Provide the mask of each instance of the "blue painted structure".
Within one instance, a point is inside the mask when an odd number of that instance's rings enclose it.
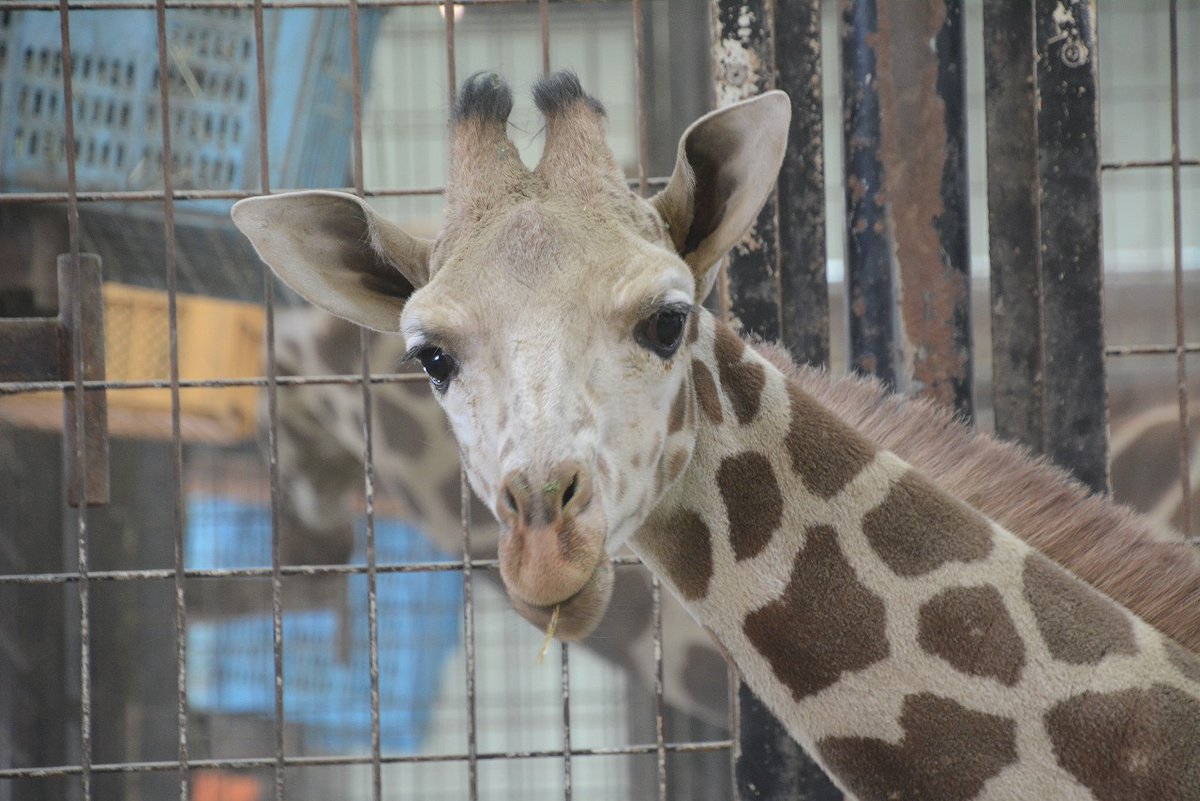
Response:
[[[175,188],[259,190],[259,159],[256,60],[252,14],[244,10],[171,9],[166,15]],[[162,188],[161,116],[155,12],[146,10],[71,11],[78,189],[112,191]],[[272,189],[342,187],[348,183],[353,131],[348,11],[344,9],[267,9],[264,14],[268,83],[268,146]],[[60,21],[56,11],[4,11],[0,13],[0,188],[10,191],[65,190],[66,176]],[[384,10],[360,10],[360,48],[365,82]],[[188,207],[224,213],[228,202],[197,201]]]
[[[346,600],[339,608],[283,611],[284,717],[290,726],[303,726],[306,751],[344,754],[371,748],[367,575],[357,573],[346,578]],[[457,647],[462,617],[462,574],[456,571],[377,575],[381,743],[386,752],[416,751],[430,723],[432,707],[446,662]],[[188,622],[189,705],[195,711],[274,719],[274,658],[271,614],[267,613]],[[215,497],[195,496],[189,499],[186,562],[188,569],[270,566],[270,517],[266,508]],[[376,520],[377,564],[446,560],[414,527],[405,522]],[[360,525],[351,564],[365,564],[365,525]]]

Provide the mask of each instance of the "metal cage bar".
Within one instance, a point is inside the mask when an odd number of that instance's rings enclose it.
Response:
[[[365,765],[375,801],[384,798],[382,766],[448,763],[465,766],[469,799],[479,799],[479,762],[561,758],[564,799],[573,798],[573,767],[580,759],[653,757],[659,801],[671,797],[669,755],[723,752],[737,754],[742,797],[828,799],[839,795],[742,686],[733,738],[675,742],[666,733],[661,585],[653,582],[655,740],[626,746],[584,748],[571,741],[571,649],[560,647],[561,747],[526,750],[479,750],[476,699],[475,571],[496,571],[498,561],[471,557],[470,487],[460,470],[462,559],[434,562],[380,562],[376,547],[375,464],[372,390],[378,385],[424,380],[418,375],[370,372],[367,334],[360,335],[360,371],[351,374],[278,376],[275,347],[276,293],[270,271],[264,271],[267,366],[262,377],[195,380],[179,376],[176,207],[191,201],[244,198],[271,192],[267,130],[269,96],[264,9],[348,9],[353,93],[353,192],[361,197],[412,197],[442,194],[444,187],[364,187],[362,116],[363,84],[359,23],[362,9],[426,7],[444,11],[446,68],[452,104],[456,85],[455,5],[537,5],[543,73],[551,68],[550,0],[135,0],[0,0],[0,10],[58,12],[61,31],[67,190],[0,193],[0,206],[65,203],[72,271],[81,270],[80,203],[163,203],[170,373],[166,380],[88,381],[80,336],[69,343],[75,368],[72,380],[3,383],[0,396],[42,391],[165,389],[171,393],[174,564],[156,569],[93,569],[87,503],[83,503],[74,522],[74,570],[0,574],[0,587],[76,585],[79,662],[79,755],[71,764],[0,769],[0,779],[78,778],[80,797],[91,800],[96,776],[175,773],[181,800],[189,797],[192,776],[199,770],[272,771],[274,798],[287,797],[289,769]],[[81,191],[77,187],[70,21],[72,11],[154,10],[159,72],[168,74],[167,19],[173,10],[212,9],[251,11],[253,16],[257,94],[259,189],[255,191],[177,189],[168,165],[159,190]],[[736,268],[725,281],[727,307],[754,333],[783,340],[803,362],[828,361],[828,288],[825,282],[820,73],[820,1],[752,4],[759,24],[746,44],[773,66],[756,92],[774,86],[790,90],[796,119],[778,190],[758,222],[763,248],[733,257]],[[268,399],[267,437],[271,530],[271,566],[260,568],[199,569],[187,567],[180,392],[190,388],[262,387]],[[382,745],[379,649],[379,575],[462,571],[467,733],[465,750],[420,754],[388,753]],[[288,755],[284,686],[284,582],[292,577],[365,575],[368,601],[370,713],[370,753],[320,757]],[[184,587],[193,580],[221,581],[238,578],[270,580],[275,721],[272,754],[261,758],[196,759],[189,740],[188,607]],[[364,448],[361,454],[367,525],[366,564],[285,564],[281,550],[278,395],[280,388],[356,384],[361,390]],[[171,581],[174,591],[176,760],[96,761],[93,744],[93,590],[101,585]],[[1002,105],[1029,101],[1002,80],[1033,80],[1034,91],[1065,107],[1057,63],[1037,73],[1028,53],[1011,50],[1045,14],[1045,3],[1010,4],[988,1],[989,114],[1008,115],[1006,132],[989,124],[989,154],[1004,160],[1006,173],[1041,186],[1048,180],[1029,144],[1069,128],[1050,108],[1039,121],[1032,109]],[[1180,472],[1185,527],[1191,527],[1187,354],[1200,352],[1200,342],[1188,342],[1184,325],[1181,172],[1200,163],[1180,153],[1177,0],[1170,0],[1171,158],[1098,164],[1098,154],[1077,146],[1069,155],[1080,179],[1098,178],[1100,170],[1171,170],[1175,342],[1104,347],[1102,333],[1089,329],[1087,370],[1102,356],[1175,355],[1178,385]],[[645,196],[668,179],[651,177],[647,129],[645,30],[647,3],[631,0],[636,59],[637,178],[629,183]],[[993,224],[993,263],[1001,282],[1017,280],[1002,264],[1025,246],[1037,250],[1052,232],[1037,208],[1032,222],[1014,215]],[[1046,267],[1038,257],[1035,284],[1002,284],[1000,294],[1028,293],[1036,334],[1026,355],[1044,367],[1047,348],[1071,345],[1047,336],[1048,303],[1058,302],[1044,286]],[[1002,425],[1049,447],[1044,394],[1064,390],[1045,386],[1041,372],[1016,378],[1007,366],[1007,388],[1029,387],[1036,398],[1037,426],[997,413]],[[743,36],[736,20],[745,4],[713,0],[716,40]],[[172,141],[169,87],[164,79],[159,88],[164,164],[171,165]],[[1099,252],[1080,279],[1085,300],[1097,296]],[[70,444],[77,467],[86,465],[87,443],[82,435]],[[1026,183],[1023,195],[993,196],[993,215],[1003,202],[1032,202]],[[1103,418],[1103,406],[1089,399],[1088,426]],[[716,75],[721,88],[740,87],[734,74]],[[1092,452],[1085,476],[1095,487],[1099,481]],[[1088,392],[1103,386],[1103,369],[1089,377]],[[999,173],[990,181],[1000,193],[1013,190]],[[1075,41],[1095,49],[1090,30],[1080,30]],[[1084,80],[1083,104],[1094,110],[1094,72],[1089,96]],[[76,431],[83,431],[82,404],[77,404]],[[1087,234],[1098,234],[1099,205]],[[614,565],[638,565],[639,560],[621,556]],[[1095,451],[1095,436],[1084,445]]]

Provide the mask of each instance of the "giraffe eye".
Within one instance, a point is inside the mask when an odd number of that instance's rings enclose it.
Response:
[[[457,366],[457,362],[452,357],[439,347],[431,346],[424,348],[417,352],[416,357],[420,360],[423,369],[436,389],[445,390],[448,386]]]
[[[687,319],[688,309],[676,307],[668,307],[661,309],[639,323],[635,330],[635,338],[639,344],[664,359],[669,359],[677,350],[681,341]]]

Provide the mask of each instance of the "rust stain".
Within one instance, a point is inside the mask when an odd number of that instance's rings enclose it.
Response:
[[[955,311],[966,303],[966,282],[944,257],[937,222],[945,210],[940,189],[947,158],[946,107],[937,90],[938,60],[933,44],[947,17],[944,2],[928,3],[925,13],[915,13],[885,1],[878,5],[878,34],[876,41],[881,132],[880,158],[884,165],[894,250],[900,279],[899,306],[902,337],[901,356],[914,385],[925,395],[951,406],[954,401],[953,378],[966,376],[968,354],[956,345],[951,324]]]

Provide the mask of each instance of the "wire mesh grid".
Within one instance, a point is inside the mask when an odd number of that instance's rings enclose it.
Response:
[[[240,775],[266,776],[270,797],[294,797],[327,774],[358,797],[384,798],[406,783],[416,783],[425,797],[488,798],[508,781],[496,766],[515,762],[529,767],[516,779],[526,788],[545,782],[557,797],[585,796],[583,781],[593,764],[636,763],[649,768],[657,798],[671,796],[669,759],[694,754],[728,755],[734,743],[724,737],[672,741],[666,730],[661,588],[653,587],[653,734],[629,745],[595,744],[580,732],[578,703],[582,690],[572,671],[578,657],[565,646],[550,665],[558,688],[555,719],[548,724],[555,739],[509,750],[489,742],[481,699],[494,691],[481,683],[476,646],[481,641],[480,617],[505,602],[478,579],[497,570],[497,561],[473,555],[471,508],[466,480],[459,474],[460,546],[454,557],[397,557],[380,544],[388,525],[377,512],[390,501],[377,492],[373,393],[380,387],[402,386],[422,379],[371,365],[366,334],[358,341],[358,373],[284,375],[276,361],[276,308],[286,303],[266,276],[260,289],[267,314],[267,365],[260,377],[200,379],[181,377],[178,333],[179,233],[186,224],[176,213],[197,201],[229,201],[273,190],[267,97],[270,84],[266,15],[270,10],[335,9],[347,11],[346,37],[353,67],[348,92],[353,102],[352,181],[343,189],[371,199],[438,199],[442,186],[368,186],[364,175],[362,12],[381,8],[439,9],[447,87],[457,85],[455,9],[463,6],[536,7],[541,70],[551,65],[550,4],[545,0],[492,0],[454,4],[437,0],[253,0],[61,0],[57,2],[0,1],[0,14],[33,11],[56,15],[60,33],[66,187],[0,193],[0,207],[65,204],[71,262],[78,271],[82,246],[80,208],[114,203],[163,207],[165,281],[168,299],[169,368],[167,379],[94,382],[84,378],[82,341],[70,342],[76,367],[73,380],[6,383],[4,392],[161,389],[171,393],[170,475],[158,485],[171,496],[173,515],[162,529],[171,535],[170,565],[140,567],[96,561],[86,504],[72,521],[71,571],[28,568],[0,578],[3,588],[72,592],[79,611],[72,625],[79,656],[74,671],[78,752],[64,764],[0,769],[0,782],[66,779],[67,794],[87,799],[115,795],[113,777],[173,774],[181,798],[233,794]],[[70,22],[76,12],[154,11],[155,62],[160,75],[172,72],[168,15],[197,8],[249,15],[252,33],[258,183],[248,188],[201,189],[177,185],[171,170],[163,171],[160,187],[116,190],[79,188]],[[338,565],[290,562],[279,536],[282,487],[279,463],[278,403],[281,392],[325,386],[361,389],[360,416],[363,447],[359,464],[365,521],[357,558]],[[267,396],[267,457],[257,468],[268,473],[264,549],[248,564],[202,563],[189,556],[194,513],[183,459],[182,399],[189,390],[258,387]],[[105,699],[95,692],[93,677],[95,611],[112,587],[164,586],[173,626],[173,759],[96,758],[95,719]],[[354,668],[366,689],[366,745],[334,754],[298,754],[287,654],[293,647],[289,588],[294,581],[347,576],[359,580],[368,659]],[[453,698],[461,714],[447,723],[444,749],[408,754],[390,746],[383,717],[389,672],[386,629],[388,581],[405,577],[450,576],[461,595],[462,664],[450,672],[461,677]],[[251,735],[266,738],[270,747],[257,756],[219,756],[208,742],[230,734],[210,732],[201,718],[205,688],[196,685],[197,633],[212,622],[197,614],[192,600],[196,581],[229,587],[240,581],[254,584],[267,625],[254,635],[267,646],[268,696],[263,703],[270,726]],[[1200,352],[1200,343],[1186,339],[1183,177],[1200,159],[1186,157],[1180,136],[1179,3],[1169,0],[1171,156],[1115,160],[1103,163],[1104,176],[1156,170],[1170,174],[1174,341],[1113,344],[1106,349],[1111,359],[1173,356],[1178,390],[1177,436],[1182,530],[1195,534],[1193,456],[1190,452],[1188,355]],[[628,2],[637,78],[637,177],[630,183],[644,193],[663,180],[650,177],[646,130],[644,3]],[[169,81],[158,84],[162,163],[172,164],[172,102]],[[86,465],[87,441],[76,440],[72,459]],[[633,558],[618,558],[619,570],[641,570]],[[77,409],[76,429],[83,430],[82,403]]]
[[[1194,542],[1200,543],[1194,506],[1196,454],[1192,453],[1192,434],[1188,355],[1200,353],[1200,341],[1189,341],[1186,323],[1189,309],[1185,300],[1184,195],[1184,174],[1187,169],[1200,167],[1200,159],[1185,155],[1181,119],[1180,41],[1180,9],[1178,0],[1170,0],[1165,6],[1165,47],[1155,52],[1166,54],[1166,105],[1170,112],[1167,130],[1168,154],[1141,158],[1108,159],[1101,163],[1102,179],[1109,185],[1119,176],[1138,174],[1142,176],[1168,174],[1170,250],[1166,260],[1172,276],[1170,314],[1173,330],[1173,341],[1109,344],[1104,351],[1110,359],[1133,357],[1147,358],[1173,356],[1176,405],[1174,437],[1178,462],[1178,507],[1174,515],[1169,515],[1177,530]],[[1104,40],[1104,15],[1100,14],[1100,36]],[[1152,22],[1145,26],[1148,35],[1158,26]],[[1164,8],[1155,8],[1155,15],[1160,17]],[[1110,72],[1113,81],[1119,80],[1118,73]]]
[[[539,766],[520,775],[553,788],[553,797],[571,798],[579,787],[591,797],[623,797],[628,784],[596,784],[595,776],[622,771],[588,769],[626,759],[652,760],[658,798],[668,797],[667,754],[728,753],[729,738],[671,742],[664,721],[661,591],[655,579],[652,600],[654,676],[653,741],[618,745],[595,743],[573,730],[571,712],[593,689],[576,684],[573,704],[571,647],[558,648],[559,743],[521,749],[496,748],[479,726],[480,692],[497,692],[478,681],[477,648],[480,636],[478,599],[495,608],[506,602],[477,576],[497,569],[496,561],[472,556],[469,487],[460,471],[461,551],[455,559],[432,553],[405,554],[380,544],[381,521],[376,511],[374,388],[420,380],[412,375],[371,370],[368,334],[360,334],[358,374],[281,375],[277,358],[278,290],[265,270],[260,297],[265,309],[265,365],[261,377],[181,378],[177,217],[182,202],[234,200],[276,190],[269,122],[272,77],[267,10],[345,9],[352,105],[351,192],[362,197],[437,198],[443,187],[366,187],[364,175],[362,18],[366,10],[405,7],[440,11],[450,102],[457,84],[455,19],[465,5],[534,5],[520,0],[476,2],[220,2],[63,2],[2,3],[0,13],[54,12],[59,26],[62,135],[65,186],[3,193],[0,204],[65,204],[72,269],[80,269],[80,204],[162,204],[166,298],[167,377],[93,382],[84,378],[82,343],[75,338],[73,380],[8,382],[4,392],[166,390],[170,392],[169,488],[172,509],[170,566],[132,568],[124,564],[96,564],[91,555],[93,533],[86,495],[75,517],[74,570],[18,573],[1,577],[5,587],[67,588],[77,595],[77,752],[71,764],[0,768],[0,781],[58,779],[71,797],[110,797],[122,776],[176,774],[179,798],[213,798],[241,791],[240,776],[265,777],[269,798],[306,797],[304,785],[331,786],[312,771],[346,768],[336,781],[355,788],[355,797],[405,797],[405,783],[423,798],[500,797],[505,780],[492,766],[513,761]],[[257,139],[246,162],[258,166],[249,188],[198,188],[172,169],[161,169],[161,186],[133,190],[89,189],[76,173],[81,160],[76,85],[82,70],[73,60],[72,24],[78,12],[154,11],[155,76],[178,75],[170,15],[195,10],[228,14],[222,24],[237,29],[237,15],[250,16],[248,97]],[[280,538],[282,496],[279,447],[279,395],[296,387],[361,386],[363,526],[356,555],[343,564],[297,564],[286,555]],[[96,759],[97,702],[93,642],[97,594],[151,585],[170,588],[174,638],[174,759],[140,758]],[[451,579],[461,609],[462,655],[460,699],[463,731],[446,738],[444,751],[397,748],[394,720],[382,721],[382,700],[411,666],[390,665],[386,617],[397,613],[390,583],[422,578]],[[329,615],[294,615],[290,582],[349,576],[366,602],[349,610],[363,625],[367,664],[351,663],[369,696],[365,743],[336,743],[327,755],[296,754],[296,736],[312,709],[340,697],[326,684],[306,700],[296,692],[296,663],[285,655],[305,648],[304,635],[328,639]],[[196,494],[196,469],[185,472],[182,399],[188,391],[257,387],[265,396],[267,497],[251,523],[230,518],[246,514],[246,507],[205,504],[203,491],[218,485],[256,486],[255,466],[236,471],[229,453]],[[232,734],[212,732],[205,711],[217,693],[221,704],[252,708],[272,724],[250,734],[271,744],[260,756],[221,756],[217,741]],[[636,55],[637,186],[643,194],[663,182],[649,177],[644,106],[643,3],[620,3],[630,17]],[[250,605],[270,613],[232,624],[196,611],[197,581],[230,588],[252,585]],[[177,165],[182,117],[176,112],[178,81],[155,80],[157,119],[150,121],[160,149],[158,165]],[[199,553],[195,533],[204,528],[236,530],[243,539],[226,554]],[[548,0],[536,0],[541,72],[551,69],[551,17]],[[208,686],[213,670],[197,668],[221,659],[221,686]],[[643,570],[634,557],[618,557],[619,570]],[[72,458],[85,465],[87,444],[79,437]],[[325,730],[334,740],[345,732],[337,721]],[[440,768],[423,782],[411,771]],[[528,798],[529,786],[511,790]],[[76,423],[83,430],[82,403]]]

